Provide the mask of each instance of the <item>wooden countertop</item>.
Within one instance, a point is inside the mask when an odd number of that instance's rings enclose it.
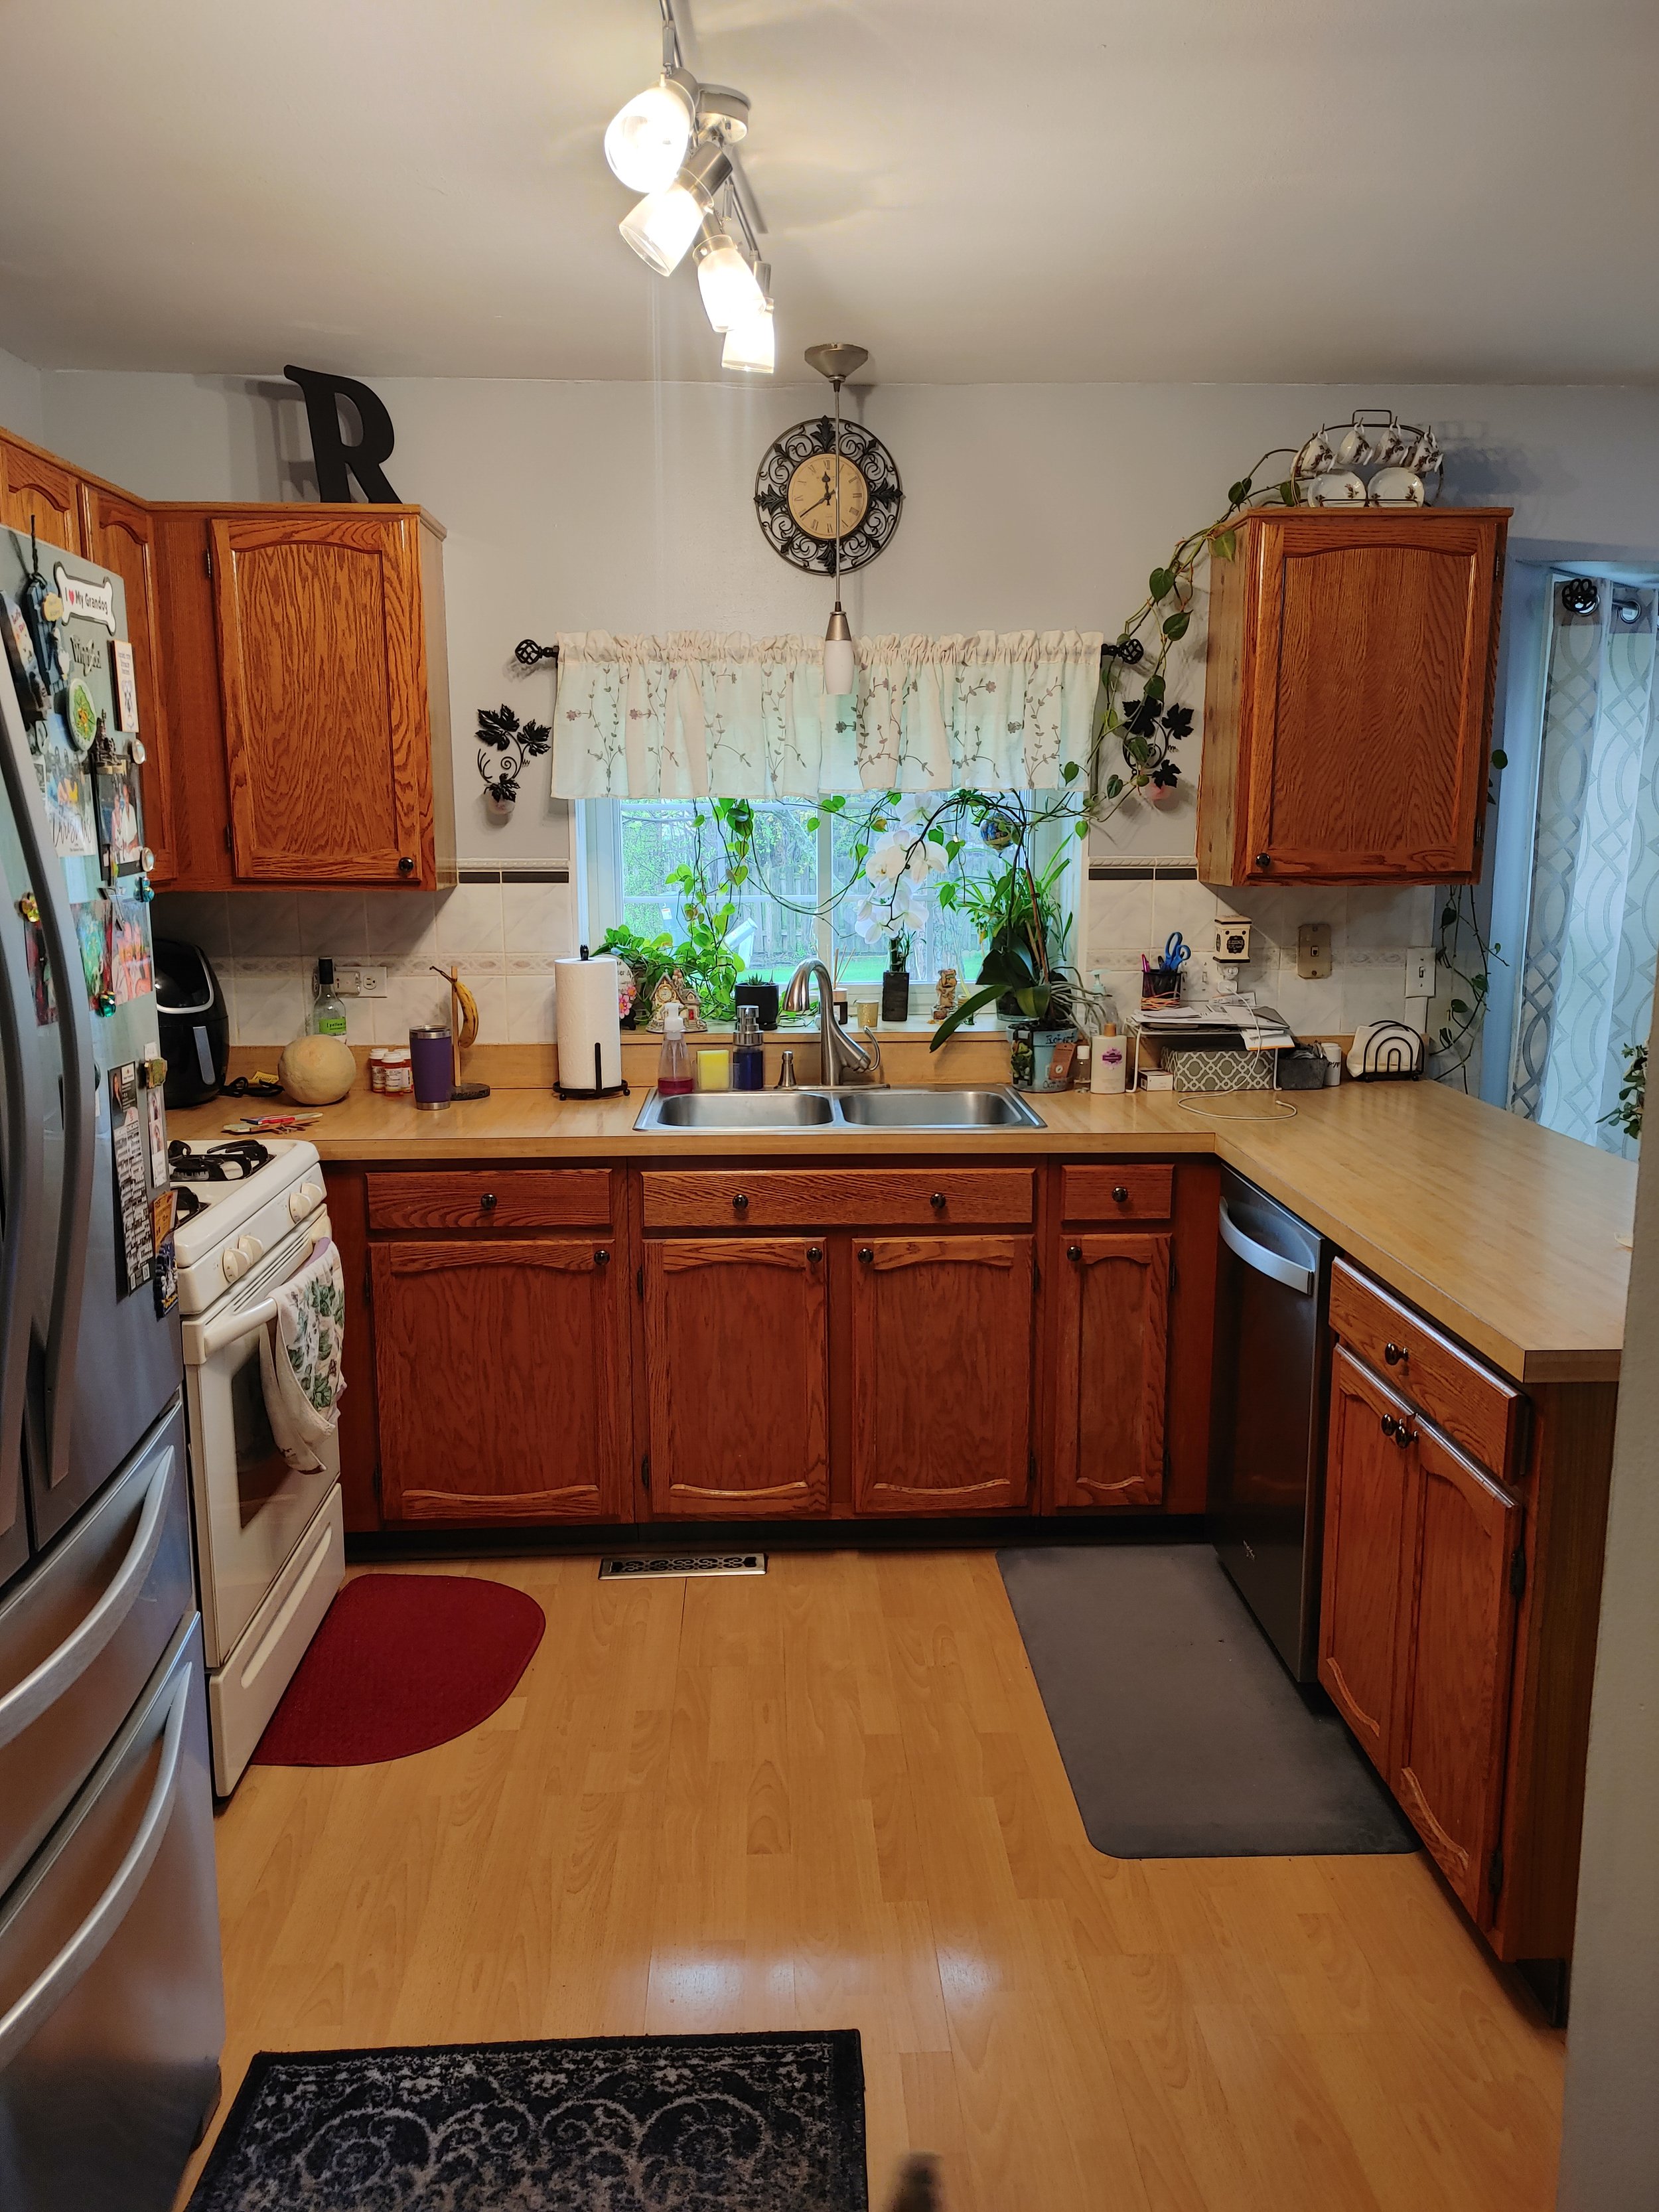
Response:
[[[434,1115],[359,1088],[307,1130],[325,1161],[413,1164],[476,1158],[673,1160],[790,1156],[848,1160],[897,1156],[1211,1152],[1277,1197],[1354,1258],[1516,1379],[1534,1383],[1617,1378],[1626,1291],[1635,1166],[1443,1087],[1425,1084],[1357,1085],[1296,1097],[1296,1116],[1239,1120],[1265,1103],[1252,1093],[1221,1100],[1213,1116],[1183,1105],[1170,1094],[1032,1096],[1043,1130],[927,1134],[888,1130],[830,1139],[805,1132],[751,1136],[737,1144],[731,1133],[635,1133],[633,1124],[644,1097],[565,1103],[546,1091],[509,1088]],[[218,1137],[236,1106],[223,1100],[169,1116],[172,1133],[202,1141]]]

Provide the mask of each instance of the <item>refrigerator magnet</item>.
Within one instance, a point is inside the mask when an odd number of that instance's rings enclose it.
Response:
[[[124,732],[135,732],[138,727],[138,706],[133,647],[129,641],[116,639],[111,641],[110,651],[112,665],[114,700],[117,727]]]
[[[112,884],[121,876],[141,872],[143,863],[143,829],[137,779],[129,763],[117,755],[109,764],[97,766],[94,771],[98,838],[105,879]]]
[[[51,707],[51,693],[41,671],[27,623],[16,601],[9,595],[0,593],[0,633],[3,633],[7,659],[25,722],[32,726],[44,720]]]
[[[100,717],[93,692],[84,676],[77,672],[70,675],[66,686],[66,713],[70,738],[79,750],[84,752],[90,749],[98,736]]]
[[[110,1071],[112,1151],[118,1230],[116,1253],[118,1294],[125,1298],[151,1279],[155,1249],[146,1158],[146,1142],[137,1102],[137,1070],[134,1063]]]
[[[156,1204],[165,1196],[171,1205],[173,1194],[168,1183],[169,1171],[165,1110],[162,1091],[158,1087],[149,1087],[144,1093],[151,1181],[156,1188]],[[166,1233],[165,1230],[157,1233],[157,1241]],[[170,1212],[167,1229],[172,1225]]]
[[[50,712],[44,726],[44,737],[35,752],[35,771],[42,790],[53,849],[61,857],[95,858],[98,849],[94,824],[91,778],[82,762],[68,744],[61,716]]]

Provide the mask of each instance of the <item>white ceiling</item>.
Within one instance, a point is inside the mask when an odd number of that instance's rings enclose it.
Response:
[[[785,373],[814,339],[858,339],[879,380],[1654,380],[1659,374],[1659,301],[1649,229],[1659,197],[1659,6],[1655,0],[689,0],[688,58],[701,75],[749,91],[754,112],[745,166],[767,224]],[[245,373],[298,362],[356,373],[611,379],[720,374],[688,268],[665,283],[646,272],[615,234],[630,198],[604,167],[599,140],[610,112],[655,73],[654,0],[0,0],[0,343],[40,365]]]

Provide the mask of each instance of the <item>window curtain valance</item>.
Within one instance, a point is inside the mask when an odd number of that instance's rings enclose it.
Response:
[[[878,637],[859,641],[857,690],[840,699],[824,695],[819,640],[685,632],[651,637],[591,632],[561,635],[552,751],[552,793],[564,798],[805,797],[863,790],[1042,789],[1059,786],[1066,763],[1086,766],[1100,675],[1101,633],[1068,631]]]

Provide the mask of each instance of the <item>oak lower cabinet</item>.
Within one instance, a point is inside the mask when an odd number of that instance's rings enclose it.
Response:
[[[371,1254],[382,1509],[388,1521],[479,1522],[614,1520],[626,1513],[629,1473],[626,1273],[603,1238],[458,1238],[374,1243]]]
[[[648,1449],[641,1471],[653,1515],[715,1517],[823,1515],[829,1505],[829,1336],[824,1246],[821,1238],[672,1237],[645,1244],[643,1280]]]
[[[1409,1425],[1409,1409],[1342,1348],[1334,1354],[1325,1504],[1318,1673],[1321,1682],[1385,1780],[1394,1775],[1395,1679],[1402,1607],[1402,1558],[1411,1474],[1397,1441],[1402,1422]]]
[[[1445,883],[1479,878],[1507,509],[1353,510],[1259,507],[1238,522],[1231,558],[1212,557],[1198,834],[1199,876],[1227,885],[1296,882]]]
[[[1029,1236],[860,1238],[853,1246],[851,1370],[853,1504],[859,1514],[1004,1513],[1025,1507],[1033,1492],[1033,1239]]]
[[[1171,1235],[1166,1231],[1153,1234],[1112,1233],[1068,1236],[1056,1294],[1059,1357],[1056,1363],[1055,1499],[1060,1506],[1157,1506],[1163,1502],[1168,1462],[1166,1429],[1170,1319]]]

